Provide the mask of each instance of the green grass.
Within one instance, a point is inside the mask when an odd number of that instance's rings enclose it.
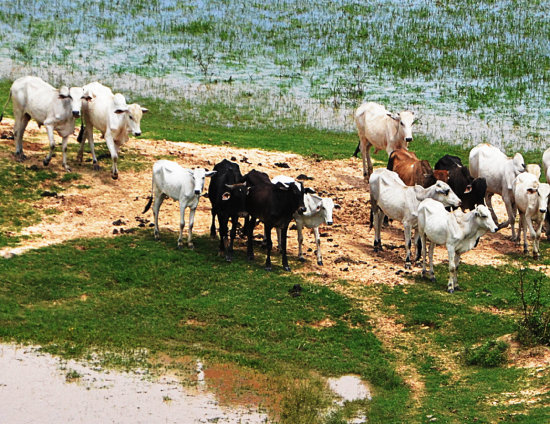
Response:
[[[386,404],[391,399],[395,409],[406,399],[408,391],[391,365],[391,354],[385,351],[367,323],[368,318],[347,298],[325,287],[311,284],[292,274],[264,271],[259,261],[249,264],[239,252],[233,264],[228,264],[216,254],[216,242],[206,238],[197,238],[195,251],[174,249],[176,239],[172,235],[157,244],[148,231],[135,236],[122,236],[114,239],[80,240],[35,251],[0,262],[0,273],[3,281],[0,290],[0,339],[40,344],[49,352],[70,356],[81,356],[93,351],[133,352],[145,349],[151,353],[164,352],[172,356],[194,355],[214,361],[228,361],[272,375],[307,376],[310,371],[328,376],[352,373],[360,375],[372,384]],[[384,405],[375,400],[370,407],[380,415],[391,415]],[[331,328],[315,329],[312,324],[328,318],[335,323]],[[288,291],[295,283],[303,286],[302,296],[291,297]]]

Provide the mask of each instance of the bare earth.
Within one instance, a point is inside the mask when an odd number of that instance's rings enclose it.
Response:
[[[152,164],[143,172],[121,171],[117,181],[110,179],[110,158],[99,161],[103,169],[94,173],[90,162],[77,164],[74,157],[69,155],[68,162],[74,172],[81,174],[81,179],[58,197],[45,197],[35,203],[37,209],[58,208],[61,213],[44,219],[36,225],[24,229],[21,233],[34,236],[19,246],[0,249],[0,255],[7,257],[29,250],[82,237],[115,237],[114,229],[138,227],[138,219],[152,220],[152,213],[141,214],[151,190],[151,167],[155,160],[168,157],[185,167],[203,166],[210,169],[224,158],[238,161],[243,174],[252,169],[267,172],[270,176],[283,175],[294,177],[304,174],[313,179],[304,182],[323,196],[331,196],[342,208],[334,211],[334,225],[321,227],[324,266],[317,266],[313,233],[305,232],[304,249],[307,261],[303,266],[297,262],[296,231],[290,231],[288,248],[291,268],[309,278],[317,275],[316,280],[352,295],[354,288],[372,284],[406,285],[413,284],[406,274],[419,274],[420,268],[415,266],[411,272],[404,269],[404,238],[401,224],[396,222],[382,230],[383,252],[373,253],[374,230],[369,229],[369,194],[367,184],[363,181],[360,160],[353,158],[342,160],[321,162],[294,154],[235,148],[230,145],[216,146],[138,139],[131,139],[121,152],[133,150]],[[462,256],[462,263],[498,266],[507,262],[503,255],[520,250],[509,240],[510,228],[483,237],[476,248]],[[31,121],[25,134],[24,150],[29,158],[24,165],[43,167],[42,160],[46,156],[47,141],[46,132]],[[408,336],[393,319],[375,315],[373,324],[378,337],[389,346]],[[176,232],[179,227],[179,205],[169,199],[163,203],[159,221],[161,236],[169,231]],[[194,235],[208,235],[211,221],[209,200],[202,198],[195,216]],[[400,371],[412,389],[415,399],[422,397],[424,385],[416,371],[403,359],[403,367]],[[60,146],[50,164],[50,170],[63,174]],[[499,196],[494,196],[493,201],[499,220],[505,219],[505,208]],[[447,262],[447,254],[444,247],[437,247],[434,256],[436,263]],[[13,157],[13,140],[0,140],[0,145],[10,146],[9,153],[0,150],[0,156]],[[12,130],[13,121],[6,119],[0,124],[0,133]],[[376,299],[357,299],[370,313]],[[340,279],[347,279],[352,287],[344,288],[335,282]],[[236,249],[245,251],[245,240],[237,240]],[[279,255],[274,253],[273,267],[281,267]],[[263,262],[257,257],[258,272],[263,272]],[[542,355],[545,368],[548,355],[546,350]],[[277,167],[275,163],[287,163],[289,168]],[[90,189],[78,189],[75,185],[88,185]],[[440,281],[441,290],[445,290],[447,281]],[[114,226],[113,222],[119,220],[125,223],[121,226]]]

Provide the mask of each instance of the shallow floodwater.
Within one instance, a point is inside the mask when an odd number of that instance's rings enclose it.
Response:
[[[174,423],[183,424],[206,423],[267,423],[267,415],[245,408],[227,408],[220,405],[212,394],[202,389],[199,377],[199,386],[196,390],[184,388],[183,384],[170,376],[152,380],[145,372],[127,373],[94,369],[87,364],[75,361],[66,361],[40,352],[37,348],[0,343],[0,423],[18,424],[29,423],[74,423],[91,424],[106,423],[129,424]]]

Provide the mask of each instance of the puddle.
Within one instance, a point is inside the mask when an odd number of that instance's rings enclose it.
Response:
[[[267,415],[250,408],[229,408],[221,406],[212,394],[204,391],[187,389],[175,378],[166,376],[154,380],[146,371],[137,370],[131,373],[99,370],[87,364],[71,360],[67,361],[41,352],[35,347],[21,346],[10,344],[0,344],[0,421],[4,423],[36,423],[39,416],[42,423],[161,423],[250,423],[267,423]],[[202,364],[197,363],[197,370],[202,372]]]
[[[329,386],[332,391],[342,398],[341,403],[348,401],[362,400],[366,399],[371,400],[372,398],[369,388],[359,377],[351,375],[347,375],[337,378],[329,378],[328,381]]]

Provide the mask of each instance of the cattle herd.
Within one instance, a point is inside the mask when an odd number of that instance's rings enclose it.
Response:
[[[359,106],[354,115],[359,137],[359,144],[354,155],[362,154],[364,177],[370,188],[371,216],[370,225],[375,228],[374,251],[382,250],[381,232],[385,217],[403,223],[406,253],[405,266],[411,268],[413,243],[416,250],[415,261],[422,259],[422,275],[434,280],[433,255],[435,245],[445,245],[448,251],[449,267],[448,292],[458,289],[457,272],[461,254],[476,247],[482,234],[511,226],[513,240],[519,242],[523,231],[523,250],[528,253],[527,231],[532,241],[533,257],[538,258],[541,233],[545,220],[550,235],[550,220],[547,215],[550,191],[550,184],[540,183],[541,170],[539,165],[526,165],[520,152],[509,158],[496,147],[486,144],[477,145],[469,153],[469,168],[456,156],[446,155],[437,161],[434,170],[426,160],[421,160],[407,148],[413,139],[414,112],[408,111],[393,114],[377,103],[370,102]],[[315,235],[317,263],[323,266],[318,227],[323,224],[332,225],[332,210],[339,207],[329,198],[322,198],[301,182],[285,176],[272,178],[256,169],[242,175],[237,163],[224,159],[211,171],[201,168],[187,169],[170,160],[159,160],[153,165],[151,195],[143,213],[153,206],[155,239],[160,237],[158,222],[159,210],[164,199],[169,197],[180,202],[180,226],[178,247],[183,247],[184,211],[190,208],[187,244],[191,249],[195,211],[204,188],[206,177],[210,177],[208,196],[212,206],[211,236],[216,237],[216,216],[219,230],[219,252],[228,262],[232,262],[234,242],[241,217],[245,217],[242,232],[247,236],[247,258],[254,259],[254,229],[258,221],[263,222],[267,253],[265,268],[271,270],[271,230],[275,227],[284,270],[290,270],[287,255],[287,232],[291,221],[295,220],[298,234],[299,260],[305,260],[302,252],[303,226],[312,229]],[[84,143],[88,140],[95,170],[100,170],[94,149],[93,132],[94,127],[103,134],[112,159],[111,178],[118,179],[118,152],[130,135],[141,135],[140,122],[146,109],[137,104],[127,104],[124,96],[97,82],[80,87],[61,87],[57,89],[37,77],[28,76],[17,79],[12,85],[7,103],[12,99],[14,118],[15,159],[21,162],[24,158],[22,138],[30,118],[46,128],[50,145],[49,153],[43,161],[44,166],[49,165],[55,147],[54,130],[62,137],[63,168],[70,172],[66,156],[68,137],[75,131],[75,119],[82,115],[82,125],[77,139],[81,146],[76,159],[82,163]],[[373,170],[370,154],[371,146],[376,150],[386,150],[389,156],[388,167]],[[506,207],[507,220],[499,224],[491,200],[494,194],[500,194]],[[546,180],[550,180],[550,148],[542,156]],[[519,212],[519,227],[516,233],[515,222]],[[430,241],[428,262],[425,255]]]

